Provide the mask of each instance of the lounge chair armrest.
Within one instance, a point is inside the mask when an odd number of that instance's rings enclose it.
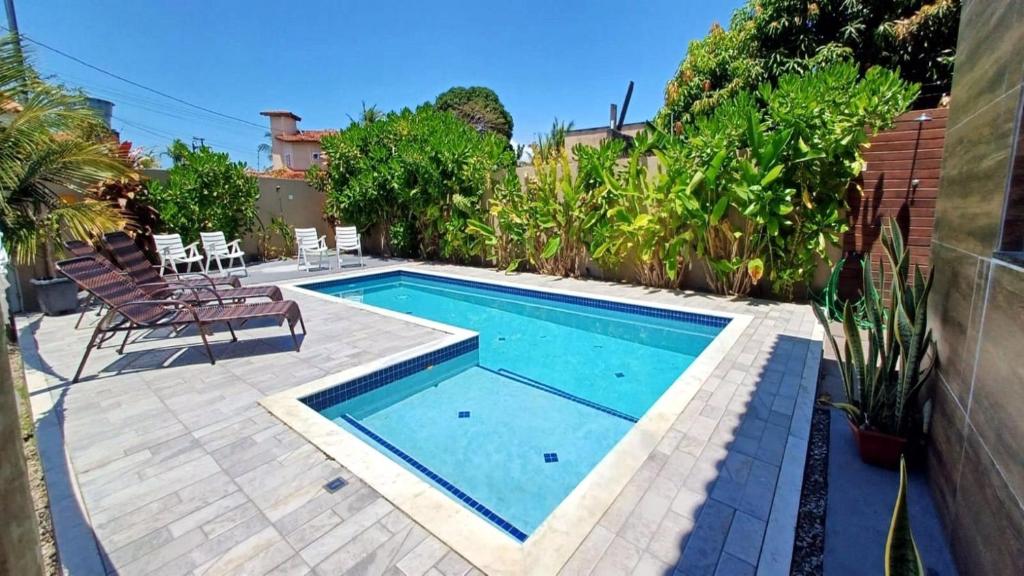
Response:
[[[326,235],[323,235],[318,238],[318,243],[320,251],[321,250],[325,250],[327,249],[326,240]]]
[[[194,242],[185,246],[184,249],[187,254],[187,257],[195,257],[199,256],[198,246],[199,242]]]
[[[165,274],[164,279],[169,281],[173,279],[180,279],[186,277],[196,277],[201,278],[207,282],[213,289],[217,289],[217,286],[228,286],[232,288],[237,288],[239,284],[236,278],[230,277],[220,277],[216,278],[201,272],[192,272],[185,274]]]
[[[188,284],[174,281],[167,281],[164,283],[155,283],[139,285],[142,288],[150,287],[169,290],[172,294],[184,291],[191,292],[192,296],[197,303],[201,300],[199,293],[200,290],[211,293],[219,305],[225,305],[221,296],[214,286]],[[159,290],[154,294],[159,294],[163,290]]]
[[[172,306],[180,308],[193,309],[193,306],[184,301],[176,299],[148,299],[146,300],[136,300],[118,304],[109,304],[112,311],[120,312],[121,309],[131,306],[150,305]]]
[[[236,250],[241,250],[240,248],[240,244],[241,240],[239,239],[235,239],[230,242],[229,242],[225,245],[228,247],[234,246]]]

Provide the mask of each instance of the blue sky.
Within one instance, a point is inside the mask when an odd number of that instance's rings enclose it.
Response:
[[[207,143],[255,167],[266,119],[258,114],[263,109],[289,109],[302,117],[301,129],[342,128],[360,111],[363,102],[387,110],[424,103],[452,85],[485,85],[495,90],[515,119],[514,139],[527,143],[549,128],[555,116],[580,128],[606,124],[609,102],[621,103],[629,79],[637,83],[626,121],[639,121],[651,117],[661,104],[664,86],[678,65],[690,40],[703,37],[714,20],[724,24],[741,0],[482,2],[478,1],[272,2],[232,0],[118,1],[15,0],[21,33],[114,73],[213,110],[252,122],[260,127],[211,116],[118,81],[30,43],[33,59],[40,71],[115,103],[113,126],[136,144],[163,150],[172,138],[206,137]]]

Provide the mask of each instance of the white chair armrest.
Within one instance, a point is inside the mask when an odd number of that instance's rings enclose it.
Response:
[[[327,250],[326,239],[326,235],[323,235],[318,238],[319,248],[321,250]]]
[[[185,252],[187,253],[188,257],[195,257],[199,256],[198,247],[198,242],[194,242],[184,247]]]
[[[228,246],[234,246],[235,248],[240,250],[239,246],[241,241],[240,239],[236,239],[229,242],[225,245]]]

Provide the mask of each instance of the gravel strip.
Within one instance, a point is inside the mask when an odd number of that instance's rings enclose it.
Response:
[[[812,415],[810,439],[808,445],[807,461],[805,467],[791,570],[791,574],[796,576],[819,575],[823,574],[823,562],[826,512],[827,508],[829,439],[831,413],[829,409],[824,407],[816,407]]]

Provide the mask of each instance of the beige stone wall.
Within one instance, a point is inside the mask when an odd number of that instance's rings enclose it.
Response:
[[[257,204],[259,218],[264,226],[269,226],[271,219],[279,216],[292,227],[312,227],[327,235],[329,245],[333,246],[333,227],[329,227],[323,213],[325,196],[302,180],[269,178],[259,177],[259,186],[261,194]],[[256,234],[251,234],[244,238],[242,245],[247,254],[257,255],[258,239]],[[279,249],[283,247],[279,236],[274,236],[271,243]]]

